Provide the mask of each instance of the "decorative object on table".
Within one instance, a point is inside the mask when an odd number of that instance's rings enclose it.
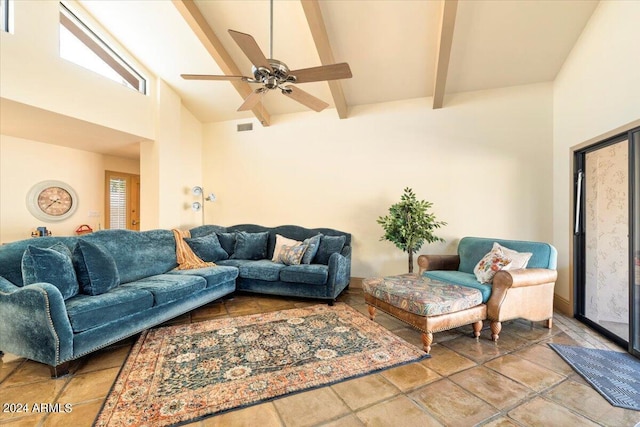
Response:
[[[36,229],[31,232],[31,237],[42,237],[51,236],[52,234],[50,230],[49,229],[48,231],[46,227],[37,227]]]
[[[332,307],[323,305],[152,329],[144,332],[132,349],[94,425],[98,426],[147,424],[157,426],[181,424],[232,409],[256,404],[292,393],[319,387],[422,359],[426,354],[345,304],[338,303]]]
[[[202,225],[204,225],[205,217],[204,211],[205,201],[213,202],[217,199],[214,193],[210,193],[205,197],[204,189],[200,186],[194,186],[192,189],[192,194],[199,197],[200,201],[193,202],[191,206],[192,210],[196,212],[201,211],[202,219]]]
[[[48,180],[37,183],[33,186],[27,195],[26,204],[29,211],[33,216],[43,221],[52,222],[62,221],[70,217],[75,213],[78,203],[78,198],[74,189],[63,181]]]
[[[640,360],[627,353],[615,351],[562,345],[551,343],[548,345],[559,354],[565,361],[611,404],[615,406],[633,410],[640,411]]]
[[[94,232],[93,231],[93,230],[89,225],[85,224],[81,225],[75,230],[76,235],[82,235],[86,234]]]
[[[435,215],[429,212],[433,204],[427,201],[419,201],[411,188],[405,188],[400,202],[392,205],[389,209],[389,215],[383,217],[379,217],[377,221],[382,227],[385,233],[380,240],[387,240],[393,243],[401,250],[408,253],[408,269],[409,273],[413,273],[413,256],[422,246],[425,242],[432,243],[439,241],[444,242],[444,239],[438,237],[434,234],[434,230],[448,224],[445,222],[437,221]]]

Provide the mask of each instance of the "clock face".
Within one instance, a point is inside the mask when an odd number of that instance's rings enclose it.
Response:
[[[78,199],[76,194],[72,187],[63,182],[50,180],[40,182],[32,187],[27,196],[27,208],[34,217],[47,222],[63,221],[73,215],[78,206]]]
[[[60,187],[55,186],[43,189],[38,196],[38,207],[46,214],[54,216],[60,216],[66,214],[72,208],[73,202],[72,197],[68,191]]]

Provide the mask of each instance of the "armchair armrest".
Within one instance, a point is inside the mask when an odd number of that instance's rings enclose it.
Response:
[[[36,283],[22,287],[16,286],[0,276],[0,339],[1,351],[8,352],[53,366],[57,366],[73,357],[73,333],[62,295],[56,287],[48,283]]]
[[[557,276],[557,270],[537,268],[530,269],[501,270],[494,276],[491,295],[487,303],[487,317],[493,321],[498,322],[514,318],[521,317],[532,321],[550,319],[553,313],[553,290]]]
[[[421,276],[424,271],[437,270],[458,270],[460,262],[460,259],[459,255],[420,255],[418,258],[419,273]]]

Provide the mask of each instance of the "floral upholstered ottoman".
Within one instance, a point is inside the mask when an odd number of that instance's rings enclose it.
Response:
[[[377,308],[422,331],[423,348],[429,354],[434,333],[473,323],[474,336],[478,338],[487,312],[486,305],[482,303],[482,296],[479,290],[442,282],[432,279],[411,274],[363,279],[363,287],[365,299],[371,319],[374,320]]]

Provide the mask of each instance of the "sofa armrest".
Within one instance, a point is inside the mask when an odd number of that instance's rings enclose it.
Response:
[[[553,309],[553,288],[558,275],[556,270],[538,268],[532,269],[501,270],[494,276],[491,295],[487,303],[487,317],[494,321],[501,321],[517,317],[521,317],[531,320],[539,320],[551,318]],[[509,297],[511,292],[513,296]]]
[[[345,286],[349,283],[350,277],[350,265],[351,261],[350,250],[350,246],[346,256],[342,253],[335,253],[331,254],[328,264],[328,288],[329,296],[333,296],[335,292],[335,288],[338,286]]]
[[[71,359],[73,355],[73,334],[63,298],[58,288],[48,283],[36,283],[22,287],[16,286],[0,276],[0,344],[0,350],[41,362],[52,366],[56,366]]]
[[[500,270],[495,274],[493,281],[493,289],[504,289],[538,285],[553,282],[555,282],[557,278],[557,271],[548,269],[537,268],[533,269]]]
[[[423,272],[433,270],[458,270],[460,262],[460,258],[459,255],[420,255],[418,258],[419,273],[421,276]]]

